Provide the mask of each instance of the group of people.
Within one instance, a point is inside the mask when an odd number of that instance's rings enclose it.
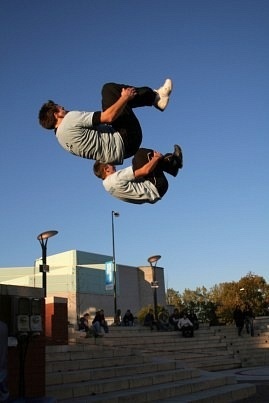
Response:
[[[233,313],[233,318],[238,331],[238,336],[241,336],[245,325],[246,329],[246,332],[252,336],[254,336],[254,316],[253,311],[250,305],[248,304],[247,303],[243,309],[241,309],[240,305],[237,305]]]
[[[133,314],[130,309],[127,309],[123,317],[121,315],[121,311],[119,308],[116,313],[116,315],[114,319],[114,324],[117,326],[134,326],[135,318]]]
[[[163,307],[158,314],[158,319],[155,318],[153,309],[150,308],[144,319],[144,326],[148,326],[151,330],[155,329],[161,331],[166,331],[173,330],[182,331],[182,335],[185,337],[193,337],[195,329],[196,331],[199,327],[199,323],[196,315],[192,310],[189,314],[184,310],[181,314],[178,308],[175,308],[172,314],[169,315],[168,311]]]
[[[97,311],[96,312],[95,316],[92,322],[92,324],[89,323],[90,317],[89,313],[85,313],[79,320],[79,322],[78,326],[79,330],[87,332],[86,333],[86,337],[92,335],[95,337],[103,337],[105,333],[109,332],[108,324],[105,318],[104,311],[105,310],[101,309]]]
[[[175,177],[183,166],[183,160],[182,151],[179,145],[175,145],[173,151],[164,155],[152,149],[140,148],[142,140],[142,129],[133,109],[146,106],[153,106],[163,112],[167,107],[172,89],[172,79],[166,79],[163,85],[155,91],[149,87],[135,87],[123,84],[111,83],[105,84],[102,89],[102,111],[89,112],[77,111],[68,111],[62,106],[51,100],[43,104],[39,112],[39,124],[46,129],[53,130],[59,143],[65,150],[74,155],[95,161],[93,169],[95,175],[103,181],[104,188],[113,196],[123,201],[137,204],[148,203],[153,204],[162,198],[168,189],[168,182],[164,173],[167,173]],[[116,171],[116,165],[121,165],[128,157],[133,157],[132,166]]]
[[[103,337],[105,333],[109,332],[108,324],[105,318],[104,311],[105,310],[101,309],[96,312],[94,319],[90,325],[90,316],[87,312],[79,319],[78,326],[78,330],[86,332],[86,336],[92,335],[96,337]],[[122,319],[121,311],[119,308],[114,319],[114,324],[118,326],[134,326],[135,317],[134,316],[130,309],[127,309]]]

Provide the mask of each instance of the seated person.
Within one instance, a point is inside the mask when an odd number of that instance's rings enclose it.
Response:
[[[187,314],[184,312],[182,317],[179,319],[178,323],[178,327],[182,332],[183,337],[193,337],[193,326],[192,322],[188,319]]]
[[[160,329],[161,330],[168,331],[170,326],[169,325],[169,314],[167,310],[163,307],[160,312],[158,316],[158,322]]]
[[[104,312],[104,310],[102,309],[98,311],[97,311],[94,319],[92,322],[93,327],[97,335],[97,336],[101,336],[105,333],[108,333],[109,331],[107,323],[105,319]]]
[[[180,318],[180,313],[178,309],[179,308],[174,308],[174,309],[173,313],[169,316],[169,322],[173,329],[178,331],[179,330],[178,326],[178,322]]]
[[[122,320],[124,326],[133,326],[134,324],[134,317],[130,310],[131,309],[128,309],[125,314],[123,318],[123,322]]]
[[[149,309],[149,311],[146,315],[144,321],[144,326],[146,326],[150,327],[151,330],[153,330],[154,326],[159,330],[159,326],[154,317],[153,310],[154,309]]]
[[[193,323],[193,326],[194,330],[198,330],[199,328],[199,322],[197,316],[193,310],[192,309],[188,315],[189,320]]]
[[[79,322],[78,327],[80,331],[83,331],[88,332],[89,330],[89,313],[85,313],[79,320]]]

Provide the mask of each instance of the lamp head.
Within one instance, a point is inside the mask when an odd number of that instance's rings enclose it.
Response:
[[[58,234],[58,231],[54,230],[48,230],[50,231],[46,231],[38,235],[37,238],[40,241],[45,240]]]
[[[157,263],[157,262],[161,257],[161,255],[156,255],[152,256],[148,258],[148,262],[152,265],[152,264]]]
[[[112,211],[113,216],[118,217],[120,216],[119,212]]]

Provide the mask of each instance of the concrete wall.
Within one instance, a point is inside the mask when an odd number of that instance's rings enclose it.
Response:
[[[68,302],[68,321],[73,325],[77,325],[77,319],[83,314],[88,311],[93,317],[96,310],[102,308],[104,309],[106,317],[114,318],[114,303],[113,290],[106,291],[105,286],[105,263],[111,260],[111,256],[95,254],[81,251],[72,250],[47,257],[47,263],[50,269],[47,275],[47,296],[66,298]],[[135,267],[117,264],[117,306],[123,313],[129,308],[135,315],[142,307],[153,304],[153,291],[150,285],[152,278],[152,268],[147,266]],[[26,285],[30,284],[40,288],[42,287],[42,273],[39,273],[39,265],[41,261],[37,260],[34,268],[27,268],[27,275],[13,278],[11,273],[23,275],[23,269],[14,271],[9,271],[10,279],[8,281],[8,269],[0,269],[0,283],[4,278],[5,282],[11,281],[14,285],[18,281],[22,282],[22,278]],[[159,283],[159,287],[157,293],[158,304],[165,305],[165,296],[164,269],[160,267],[156,267],[156,276]]]

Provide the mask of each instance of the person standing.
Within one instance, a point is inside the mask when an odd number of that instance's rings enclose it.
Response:
[[[233,318],[238,331],[238,336],[241,336],[241,333],[243,329],[244,325],[244,314],[240,307],[240,305],[236,305],[235,309],[233,313]]]
[[[254,316],[253,311],[250,305],[247,303],[243,312],[244,316],[245,324],[247,333],[249,334],[250,333],[253,338],[254,334]]]

